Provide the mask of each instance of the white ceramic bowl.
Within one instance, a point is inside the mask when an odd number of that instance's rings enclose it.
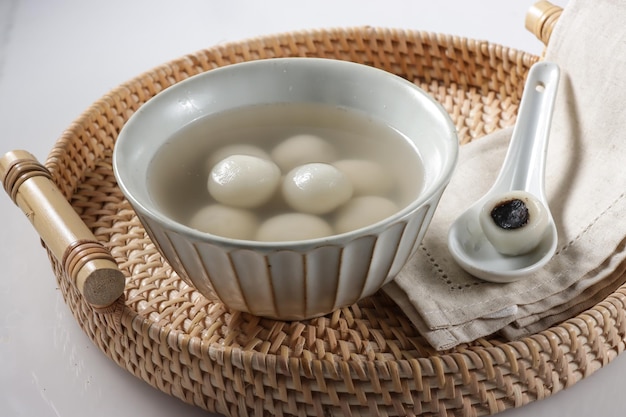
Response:
[[[235,64],[203,73],[168,88],[144,104],[128,121],[120,133],[114,150],[113,163],[117,181],[151,238],[172,267],[184,280],[206,296],[218,296],[229,308],[283,320],[305,319],[326,314],[373,294],[397,274],[417,249],[426,231],[440,197],[452,174],[458,154],[458,141],[455,128],[445,110],[427,94],[410,82],[384,71],[356,63],[316,58],[281,58]],[[243,106],[277,102],[316,102],[358,110],[386,122],[413,141],[421,156],[425,174],[422,189],[417,198],[397,213],[377,223],[351,232],[313,240],[275,243],[229,239],[201,232],[168,218],[153,201],[146,180],[150,162],[164,142],[184,126],[200,117]]]

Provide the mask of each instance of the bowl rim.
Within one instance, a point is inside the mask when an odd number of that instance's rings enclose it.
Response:
[[[372,235],[377,235],[426,205],[431,204],[434,197],[444,191],[454,172],[458,160],[460,145],[458,141],[458,133],[452,119],[442,104],[417,85],[397,75],[379,68],[359,63],[331,58],[305,57],[285,57],[281,58],[267,58],[230,64],[197,74],[170,86],[151,97],[136,111],[128,119],[121,129],[115,142],[112,158],[113,172],[120,189],[138,215],[150,218],[168,229],[189,237],[196,241],[210,242],[224,247],[243,249],[258,250],[266,252],[280,250],[306,251],[317,247],[333,245],[341,245],[345,242]],[[144,113],[158,102],[166,99],[178,90],[185,88],[187,84],[195,82],[200,78],[211,77],[220,72],[227,72],[240,67],[274,64],[278,62],[306,61],[320,65],[331,66],[351,66],[360,71],[368,71],[392,83],[396,83],[420,96],[436,109],[444,123],[445,137],[450,139],[450,153],[444,158],[441,173],[427,192],[421,192],[407,204],[395,213],[369,225],[350,231],[312,239],[284,241],[260,241],[229,238],[201,231],[186,225],[166,215],[153,204],[148,204],[137,198],[129,188],[124,178],[124,170],[119,162],[120,144],[127,140],[128,127],[139,122]]]

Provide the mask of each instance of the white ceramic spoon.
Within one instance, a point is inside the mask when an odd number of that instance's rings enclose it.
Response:
[[[448,247],[455,261],[467,272],[479,278],[494,282],[512,282],[530,274],[545,265],[555,253],[557,242],[557,231],[545,197],[544,177],[548,138],[560,72],[556,64],[548,62],[540,62],[533,65],[528,75],[509,147],[501,170],[492,188],[453,223],[448,233]],[[485,237],[479,222],[479,212],[488,200],[514,190],[523,190],[535,196],[546,208],[549,219],[549,224],[541,241],[536,248],[525,254],[513,256],[500,254]]]

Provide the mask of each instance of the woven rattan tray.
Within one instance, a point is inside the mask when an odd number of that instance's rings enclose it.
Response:
[[[613,359],[624,348],[626,288],[621,288],[590,310],[559,325],[519,341],[507,342],[491,337],[438,354],[428,346],[398,308],[382,292],[328,316],[302,322],[280,322],[226,310],[223,305],[205,299],[181,281],[160,256],[117,187],[111,167],[111,153],[120,128],[135,110],[158,92],[190,76],[220,66],[242,61],[283,56],[313,56],[349,60],[379,67],[413,81],[432,94],[450,112],[464,143],[514,123],[526,73],[538,57],[489,43],[438,34],[367,27],[293,33],[222,45],[180,58],[141,75],[114,90],[95,103],[65,131],[52,150],[45,164],[61,191],[101,243],[108,248],[126,277],[125,298],[106,311],[94,309],[82,296],[54,257],[50,258],[66,302],[85,332],[106,355],[131,373],[164,392],[205,409],[232,416],[261,415],[448,415],[469,416],[490,414],[546,397],[580,380]]]

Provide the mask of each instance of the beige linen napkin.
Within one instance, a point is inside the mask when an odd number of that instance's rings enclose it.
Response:
[[[459,164],[450,184],[443,196],[420,250],[394,281],[385,288],[430,343],[437,349],[445,349],[498,332],[511,339],[539,331],[589,308],[609,294],[622,283],[626,256],[626,173],[623,168],[626,163],[626,38],[626,2],[611,0],[571,0],[557,23],[546,51],[545,60],[557,63],[561,69],[561,78],[549,144],[546,171],[546,191],[559,233],[558,252],[545,268],[522,280],[507,284],[494,284],[474,278],[461,269],[453,260],[447,249],[447,233],[450,225],[463,210],[484,194],[493,183],[503,161],[512,129],[505,129],[461,147]]]

